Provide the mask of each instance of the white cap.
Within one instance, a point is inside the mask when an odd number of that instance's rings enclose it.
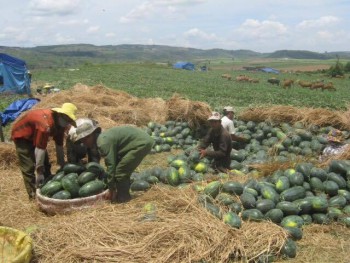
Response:
[[[233,107],[229,106],[225,106],[227,107],[224,107],[224,110],[227,112],[234,112],[234,111]]]
[[[220,113],[216,112],[212,112],[212,115],[207,119],[210,120],[221,120],[221,116]]]

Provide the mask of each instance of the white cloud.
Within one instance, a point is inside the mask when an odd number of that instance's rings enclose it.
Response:
[[[89,27],[86,31],[88,33],[95,33],[99,31],[100,27],[98,26],[93,26]]]
[[[214,34],[209,34],[203,31],[198,29],[199,28],[192,28],[184,33],[184,36],[187,38],[192,38],[206,40],[216,40],[218,39],[216,35]]]
[[[60,44],[70,44],[75,42],[75,39],[74,38],[69,36],[65,36],[59,33],[58,32],[55,36],[55,40]]]
[[[132,10],[125,16],[123,16],[120,18],[120,22],[123,23],[127,23],[131,22],[135,20],[140,20],[148,16],[154,12],[155,6],[153,3],[145,2],[136,8]]]
[[[235,31],[239,34],[238,37],[248,38],[261,39],[267,39],[271,40],[271,38],[285,35],[287,32],[287,27],[283,24],[279,22],[275,21],[267,20],[261,21],[253,19],[248,19]]]
[[[29,7],[32,12],[37,15],[41,16],[58,15],[62,16],[63,15],[68,15],[74,13],[78,10],[80,2],[80,0],[31,0],[29,3]]]
[[[74,19],[70,19],[72,20],[64,20],[59,22],[59,24],[72,26],[85,25],[89,23],[89,20],[87,19],[80,20]]]
[[[110,33],[106,33],[105,36],[108,38],[112,38],[116,36],[116,34],[112,32],[108,32]]]
[[[207,2],[207,0],[160,0],[156,1],[153,1],[158,5],[165,5],[169,6],[182,5],[190,5],[199,4]]]
[[[148,1],[144,2],[140,5],[132,10],[126,15],[121,17],[120,20],[121,23],[127,23],[132,22],[136,20],[141,20],[152,16],[158,14],[163,17],[167,17],[172,14],[181,12],[182,8],[191,7],[197,4],[201,4],[207,2],[207,0],[157,0],[155,1]]]
[[[297,27],[303,29],[309,28],[322,27],[329,26],[337,24],[340,20],[338,17],[332,16],[323,16],[318,19],[312,20],[305,20],[298,24]]]

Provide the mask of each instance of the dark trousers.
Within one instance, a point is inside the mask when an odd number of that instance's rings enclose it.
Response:
[[[34,198],[36,189],[35,184],[35,147],[32,141],[25,140],[19,139],[15,141],[16,150],[19,162],[20,170],[21,170],[26,190],[30,199]],[[49,161],[48,153],[46,151],[44,163],[44,176],[46,180],[51,174],[51,165]]]

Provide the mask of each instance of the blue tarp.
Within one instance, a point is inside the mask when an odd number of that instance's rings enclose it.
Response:
[[[27,98],[25,99],[16,100],[7,107],[3,113],[0,112],[0,117],[2,121],[2,126],[4,126],[9,122],[14,121],[21,113],[30,109],[41,100],[34,98]]]
[[[266,67],[264,68],[260,68],[261,71],[268,73],[272,73],[279,74],[280,73],[279,70],[272,68]]]
[[[194,70],[195,70],[195,67],[193,63],[189,62],[183,62],[179,61],[181,62],[176,62],[173,66],[173,68],[178,69]]]
[[[20,59],[10,56],[6,54],[0,53],[0,77],[3,81],[0,84],[0,93],[7,92],[11,93],[24,94],[30,94],[30,80],[29,73],[27,69],[26,62]]]

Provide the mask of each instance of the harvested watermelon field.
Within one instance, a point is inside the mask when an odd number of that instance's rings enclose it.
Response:
[[[271,262],[347,262],[350,251],[350,180],[349,151],[330,160],[319,161],[318,157],[326,144],[325,135],[333,128],[341,129],[347,138],[350,130],[350,116],[347,103],[350,98],[349,79],[330,79],[320,73],[285,73],[274,77],[311,81],[321,80],[332,81],[337,88],[336,92],[304,89],[296,85],[289,90],[266,83],[271,74],[216,70],[207,72],[192,72],[173,70],[162,65],[122,65],[84,65],[79,70],[53,69],[34,72],[33,90],[49,81],[62,92],[40,96],[41,101],[36,107],[53,107],[69,101],[78,105],[78,117],[90,117],[98,120],[104,130],[117,125],[130,124],[143,128],[155,138],[156,144],[132,177],[135,182],[132,201],[124,205],[100,204],[92,208],[64,215],[48,215],[39,210],[36,203],[28,201],[17,163],[14,146],[10,143],[0,143],[0,225],[16,228],[27,232],[34,239],[34,262]],[[205,123],[207,113],[230,104],[237,109],[238,117],[235,123],[239,133],[249,141],[245,147],[231,154],[231,173],[214,175],[209,167],[210,160],[199,160],[193,147],[202,132],[197,125]],[[243,74],[259,79],[260,83],[242,83],[221,78],[222,73],[230,73],[233,77]],[[54,156],[54,148],[49,145],[50,156]],[[5,135],[8,139],[9,127],[5,127]],[[146,191],[135,191],[142,186]],[[284,259],[287,254],[292,258]]]

